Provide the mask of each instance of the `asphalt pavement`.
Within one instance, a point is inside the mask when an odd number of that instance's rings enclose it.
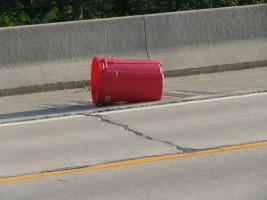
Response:
[[[0,98],[0,133],[1,137],[0,168],[0,199],[145,199],[267,199],[267,193],[267,158],[267,136],[266,132],[267,112],[267,67],[253,69],[183,77],[169,78],[165,80],[164,98],[160,101],[137,103],[121,103],[103,107],[92,106],[89,88],[3,97]]]

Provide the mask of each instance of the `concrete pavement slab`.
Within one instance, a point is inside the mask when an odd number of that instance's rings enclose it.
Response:
[[[267,159],[267,146],[259,147],[195,156],[131,165],[62,175],[58,175],[18,181],[14,181],[2,183],[0,189],[0,199],[10,200],[31,199],[35,199],[44,200],[49,199],[66,200],[78,199],[82,200],[93,199],[97,200],[108,199],[114,200],[121,199],[145,199],[194,200],[196,199],[201,200],[214,199],[218,200],[233,199],[237,200],[252,199],[267,199],[267,181],[266,183],[267,173],[266,167]]]
[[[103,113],[103,118],[108,120],[113,123],[118,124],[125,125],[134,130],[154,139],[171,143],[179,149],[186,151],[214,148],[223,146],[241,144],[267,140],[266,130],[267,112],[267,92],[260,95],[256,94],[253,96],[242,96],[230,99],[225,98],[203,101],[186,103],[172,104],[145,110],[126,110],[123,112]]]
[[[177,149],[170,145],[136,136],[133,132],[124,129],[118,126],[103,122],[99,118],[86,116],[81,116],[68,119],[60,119],[52,121],[42,121],[25,124],[16,124],[16,125],[0,127],[0,144],[1,148],[0,155],[0,177],[18,175],[44,171],[51,170],[71,168],[94,165],[108,162],[116,160],[130,159],[138,157],[143,157],[157,155],[179,153]]]

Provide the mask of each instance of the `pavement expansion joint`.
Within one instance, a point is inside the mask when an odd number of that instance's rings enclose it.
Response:
[[[144,138],[148,140],[151,140],[166,144],[169,146],[176,148],[178,151],[178,153],[188,153],[198,151],[201,149],[193,149],[189,148],[181,147],[172,143],[172,142],[167,141],[158,139],[144,134],[144,133],[137,131],[129,127],[128,125],[115,122],[111,120],[106,116],[98,115],[88,115],[95,117],[99,119],[103,122],[114,125],[118,126],[124,129],[125,130],[135,134],[137,136]]]

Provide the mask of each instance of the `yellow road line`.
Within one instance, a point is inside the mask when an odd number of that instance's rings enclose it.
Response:
[[[186,157],[207,154],[232,150],[241,149],[260,146],[267,145],[267,141],[262,141],[264,142],[259,142],[247,144],[231,146],[214,149],[199,151],[190,153],[174,154],[172,155],[158,156],[146,158],[123,161],[122,161],[99,165],[82,168],[77,169],[61,170],[63,171],[46,172],[28,175],[23,175],[14,177],[0,178],[0,182],[5,182],[21,180],[36,178],[49,176],[56,175],[73,173],[80,172],[95,170],[101,169],[108,168],[123,166],[150,162],[177,158]]]

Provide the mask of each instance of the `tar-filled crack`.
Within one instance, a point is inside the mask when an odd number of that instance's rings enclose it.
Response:
[[[143,133],[139,131],[137,131],[129,127],[128,125],[115,122],[106,117],[102,115],[89,115],[91,116],[99,118],[101,121],[106,123],[118,126],[124,129],[125,130],[135,134],[137,136],[144,138],[148,140],[151,140],[166,144],[177,149],[179,153],[187,153],[199,151],[201,149],[195,149],[187,148],[176,145],[171,142],[159,139],[146,135]]]

